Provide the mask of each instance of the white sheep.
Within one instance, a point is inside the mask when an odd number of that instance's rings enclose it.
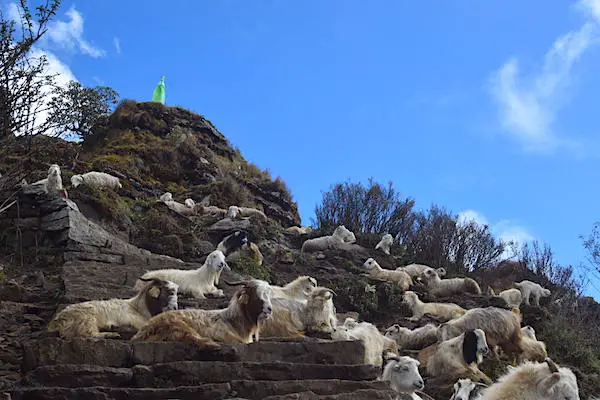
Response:
[[[519,307],[522,301],[522,295],[520,290],[513,288],[505,290],[496,295],[493,288],[489,287],[489,295],[502,298],[510,308]]]
[[[265,321],[260,328],[260,337],[298,337],[310,332],[315,332],[332,333],[337,324],[335,309],[333,301],[334,292],[330,289],[322,287],[316,287],[308,296],[308,300],[303,302],[295,299],[275,298],[271,296],[273,310],[272,317]]]
[[[214,310],[189,309],[165,312],[153,318],[137,332],[131,341],[165,342],[174,341],[192,343],[203,349],[216,349],[221,347],[221,343],[240,343],[245,344],[253,342],[253,335],[258,339],[259,326],[272,315],[272,305],[270,297],[270,288],[268,282],[252,279],[254,280],[231,283],[227,283],[231,285],[244,285],[232,297],[227,308]]]
[[[301,227],[295,226],[285,228],[283,232],[287,234],[294,235],[305,235],[313,231],[311,226]]]
[[[276,298],[305,301],[307,300],[310,294],[317,286],[317,282],[315,278],[308,276],[300,276],[282,287],[281,286],[271,285],[272,290],[271,293],[271,298],[275,299]]]
[[[253,208],[236,206],[229,206],[227,213],[227,217],[234,219],[238,217],[255,217],[264,221],[267,221],[267,216],[261,211]]]
[[[107,187],[113,189],[118,189],[122,188],[119,178],[111,175],[107,173],[95,171],[91,171],[86,173],[73,175],[71,178],[72,187],[76,188],[82,184],[93,187]]]
[[[424,386],[424,382],[420,374],[418,368],[421,363],[417,360],[407,356],[390,356],[385,362],[382,374],[379,380],[390,383],[390,388],[397,393],[407,395],[414,400],[421,400],[421,397],[415,394],[415,390],[423,390]]]
[[[483,356],[489,352],[489,348],[486,339],[486,335],[483,330],[479,329],[467,331],[456,337],[443,341],[437,345],[437,350],[427,359],[426,369],[429,376],[453,381],[459,378],[469,378],[476,381],[480,381],[491,382],[490,378],[480,371],[478,365],[483,361]]]
[[[398,347],[395,341],[382,335],[375,326],[367,322],[357,322],[352,318],[346,318],[344,324],[337,326],[331,336],[334,341],[355,340],[361,340],[365,349],[364,363],[378,366],[382,366],[382,354],[386,351],[390,351],[398,356]]]
[[[523,301],[526,305],[530,305],[530,299],[533,295],[533,302],[535,306],[539,306],[540,297],[547,297],[551,295],[551,290],[547,289],[536,283],[526,280],[514,284],[521,292]]]
[[[538,363],[528,362],[516,367],[509,367],[508,372],[482,393],[481,400],[536,400],[540,399],[549,400],[580,400],[577,379],[573,372],[569,368],[559,367],[548,357],[545,363]]]
[[[88,301],[67,306],[56,315],[48,325],[48,332],[58,332],[62,338],[67,339],[92,337],[97,338],[119,338],[119,334],[115,332],[100,332],[101,329],[112,329],[125,326],[131,326],[138,330],[152,317],[168,310],[176,310],[178,306],[177,301],[177,284],[160,279],[154,278],[145,281],[143,285],[135,296],[129,299],[116,299]]]
[[[171,192],[166,192],[160,196],[159,201],[163,202],[168,208],[177,213],[184,216],[189,216],[196,215],[197,212],[195,207],[188,207],[187,205],[174,201]]]
[[[57,164],[52,164],[49,168],[47,177],[35,182],[31,185],[37,185],[43,186],[44,191],[49,194],[53,195],[57,194],[63,190],[62,180],[60,168]]]
[[[537,340],[536,333],[533,327],[529,325],[522,327],[521,330],[524,337],[528,337],[532,339]]]
[[[512,311],[494,307],[470,309],[462,316],[440,325],[438,329],[438,340],[447,340],[469,330],[481,329],[485,332],[487,342],[490,347],[500,346],[508,357],[517,357],[522,351],[521,343],[522,341],[522,333],[520,327],[521,319],[519,315]]]
[[[224,254],[219,250],[215,250],[208,255],[204,263],[200,268],[192,270],[170,269],[163,269],[146,272],[141,278],[147,279],[155,277],[174,282],[179,284],[179,293],[190,294],[197,299],[206,299],[205,295],[209,294],[215,297],[224,297],[224,292],[215,286],[218,282],[222,270],[225,269],[229,271],[231,270],[225,259]],[[136,281],[136,289],[141,285],[141,280]]]
[[[411,277],[405,272],[397,270],[390,270],[384,269],[372,258],[368,258],[362,266],[368,271],[370,276],[376,279],[382,280],[395,283],[404,291],[408,290],[408,289],[413,283]]]
[[[481,290],[477,282],[470,278],[459,278],[441,279],[437,271],[432,268],[427,268],[422,275],[425,285],[429,294],[436,297],[443,297],[457,294],[469,293],[481,295]]]
[[[533,339],[531,336],[531,331],[525,331],[522,327],[523,336],[520,344],[522,351],[518,358],[518,362],[529,361],[533,361],[542,362],[546,359],[548,355],[546,346],[543,341],[538,341],[535,337],[535,332],[533,332]]]
[[[488,387],[488,386],[479,382],[474,382],[470,379],[466,378],[467,379],[459,379],[453,386],[453,394],[450,400],[479,400],[483,389]]]
[[[411,330],[405,327],[401,327],[399,324],[395,324],[386,329],[385,336],[396,341],[399,349],[421,349],[437,342],[437,332],[438,328],[434,325],[430,324]]]
[[[417,264],[413,263],[402,267],[397,267],[396,270],[400,270],[405,272],[409,274],[412,279],[420,278],[423,273],[426,270],[431,267],[427,265],[421,264]],[[442,277],[446,276],[446,270],[443,268],[437,268],[436,270],[441,278]]]
[[[184,205],[188,207],[189,208],[194,208],[196,207],[196,203],[193,199],[189,198],[188,198],[184,200]]]
[[[344,243],[348,244],[355,243],[356,239],[354,233],[350,231],[342,225],[339,225],[334,231],[332,235],[305,240],[302,246],[301,252],[312,252],[323,251],[329,249],[337,249]]]
[[[403,296],[403,301],[407,304],[413,315],[409,320],[414,321],[418,321],[426,314],[428,314],[443,322],[459,317],[465,314],[466,310],[463,308],[453,303],[425,303],[420,300],[415,292],[410,291],[406,291]]]
[[[388,233],[383,235],[382,238],[375,247],[375,250],[381,249],[386,255],[390,255],[391,247],[393,243],[393,239],[394,240],[392,235]]]

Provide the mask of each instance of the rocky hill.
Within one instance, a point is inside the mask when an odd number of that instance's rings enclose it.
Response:
[[[334,302],[339,313],[352,312],[384,329],[395,322],[412,328],[428,321],[408,322],[408,311],[401,302],[401,292],[390,284],[368,280],[360,267],[368,257],[375,257],[385,269],[413,261],[397,251],[388,256],[374,250],[378,237],[357,234],[358,244],[317,255],[299,254],[302,240],[331,232],[314,232],[301,238],[283,234],[283,228],[301,224],[297,208],[285,183],[247,161],[207,119],[177,107],[124,101],[111,116],[95,127],[93,137],[81,144],[45,137],[7,139],[0,148],[0,211],[0,239],[0,389],[11,393],[13,399],[130,398],[259,399],[390,399],[389,387],[374,380],[379,370],[361,364],[362,347],[355,342],[333,343],[325,341],[263,342],[246,346],[230,346],[217,353],[205,353],[184,344],[131,344],[124,340],[63,341],[45,332],[45,326],[56,310],[72,302],[113,297],[131,297],[134,280],[146,270],[168,267],[195,268],[226,234],[244,228],[266,257],[262,266],[244,259],[232,264],[235,274],[249,275],[281,285],[300,275],[309,275],[336,291]],[[577,313],[557,307],[547,299],[540,308],[523,306],[524,324],[532,325],[556,362],[575,367],[583,400],[600,392],[600,348],[598,340],[581,330],[600,319],[600,307],[593,301],[580,305]],[[167,190],[181,203],[186,198],[224,208],[234,204],[262,209],[269,221],[223,219],[206,215],[183,217],[156,200]],[[551,286],[550,282],[514,262],[478,272],[473,276],[483,287],[507,288],[514,280],[529,279]],[[49,164],[59,163],[69,199],[53,198],[30,188],[17,189],[22,179],[32,182],[45,177]],[[103,171],[119,177],[124,187],[116,191],[108,189],[71,188],[70,176],[91,170]],[[488,296],[464,296],[447,299],[467,308],[495,304]],[[428,380],[425,392],[436,399],[449,399],[450,385]],[[227,299],[207,299],[200,302],[185,298],[179,303],[186,307],[218,308],[226,306]],[[487,361],[483,370],[494,378],[505,367]],[[222,288],[231,296],[232,288]]]

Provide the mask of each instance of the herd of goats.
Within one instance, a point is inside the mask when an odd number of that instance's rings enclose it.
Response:
[[[371,323],[338,316],[334,303],[334,290],[320,286],[312,276],[301,276],[281,287],[258,279],[225,283],[238,287],[225,309],[211,310],[187,308],[178,310],[178,296],[182,294],[196,298],[225,297],[224,291],[217,287],[222,271],[230,269],[227,261],[243,253],[262,263],[263,258],[257,245],[249,241],[246,232],[239,230],[226,236],[208,256],[202,266],[196,270],[166,269],[148,271],[137,279],[134,289],[137,294],[133,298],[90,301],[70,305],[58,312],[47,328],[64,338],[119,338],[116,328],[128,326],[137,330],[131,341],[180,341],[195,344],[204,349],[218,349],[222,344],[251,343],[263,338],[300,337],[312,332],[328,333],[333,341],[360,340],[365,348],[364,363],[382,367],[381,380],[387,381],[400,398],[431,399],[423,392],[425,384],[419,370],[420,365],[428,377],[455,383],[451,400],[531,400],[536,399],[579,400],[578,380],[569,368],[557,366],[548,356],[545,343],[538,340],[532,326],[521,327],[522,317],[519,307],[522,303],[539,307],[540,298],[550,296],[550,290],[530,281],[522,281],[496,295],[490,287],[490,295],[502,300],[506,306],[465,309],[454,303],[424,302],[409,287],[416,282],[422,283],[430,298],[442,298],[459,294],[482,294],[479,284],[471,278],[446,278],[446,270],[419,264],[411,264],[391,270],[382,268],[374,258],[367,258],[362,267],[367,274],[377,280],[391,282],[404,291],[403,301],[411,311],[410,321],[418,321],[428,315],[441,323],[437,325],[430,323],[412,330],[395,323],[382,333]],[[205,213],[232,218],[267,218],[261,210],[232,206],[227,209],[198,204],[189,198],[183,203],[175,202],[169,192],[159,198],[168,208],[183,215]],[[357,242],[354,234],[343,226],[338,226],[332,235],[304,240],[301,252],[316,252],[334,248],[340,244]],[[72,177],[73,188],[81,184],[121,188],[118,178],[96,171]],[[504,376],[494,382],[478,368],[486,355],[496,360],[505,360],[511,364]],[[35,183],[46,185],[48,191],[63,191],[59,166],[51,166],[47,179]],[[394,238],[386,233],[374,249],[389,255]],[[311,227],[290,227],[283,232],[290,235],[306,235]],[[418,350],[417,358],[399,355],[401,350]]]

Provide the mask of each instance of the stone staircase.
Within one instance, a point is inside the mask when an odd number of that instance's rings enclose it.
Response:
[[[46,325],[55,312],[70,303],[114,297],[131,298],[133,283],[144,271],[168,267],[191,269],[199,266],[142,250],[116,237],[83,215],[74,203],[60,199],[47,199],[41,192],[24,190],[20,198],[19,214],[7,213],[4,227],[17,227],[20,236],[34,243],[43,243],[55,262],[44,269],[23,269],[20,275],[0,285],[0,391],[6,400],[63,399],[101,400],[116,399],[195,399],[391,399],[395,397],[387,384],[376,380],[381,368],[361,364],[365,350],[360,342],[335,342],[314,338],[300,340],[266,341],[245,345],[227,345],[217,351],[203,351],[192,345],[181,343],[129,343],[130,332],[121,332],[122,340],[83,339],[66,341],[46,332]],[[204,300],[180,299],[180,307],[224,308],[236,288],[225,286],[226,298]],[[224,272],[222,280],[240,278]]]

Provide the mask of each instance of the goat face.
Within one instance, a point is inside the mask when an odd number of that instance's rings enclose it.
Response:
[[[231,272],[231,269],[227,263],[225,259],[225,255],[219,250],[215,250],[209,254],[205,263],[216,270],[220,270],[225,269]]]
[[[259,322],[268,318],[272,315],[272,305],[270,295],[271,289],[269,283],[259,280],[254,280],[245,286],[246,293],[248,296],[248,311],[254,320],[255,317],[257,322]]]
[[[468,364],[474,363],[478,364],[482,362],[483,356],[489,353],[489,347],[488,347],[484,331],[480,329],[474,329],[476,330],[471,330],[464,333],[463,346],[463,355],[464,361]]]
[[[419,361],[406,356],[394,358],[389,358],[387,363],[384,368],[383,376],[385,380],[389,380],[392,388],[399,392],[409,393],[418,390],[422,390],[424,387],[424,382],[418,370]]]
[[[370,270],[376,267],[379,264],[372,258],[368,258],[363,265],[364,268],[368,270]]]
[[[154,316],[163,312],[171,310],[177,310],[178,306],[177,297],[178,285],[172,282],[163,280],[158,278],[152,278],[150,283],[146,288],[146,296],[145,300],[148,310],[152,316]]]
[[[439,277],[437,271],[432,268],[427,268],[422,274],[422,278],[426,281],[428,281],[437,277]]]
[[[450,400],[469,400],[476,397],[480,390],[487,387],[487,385],[477,382],[473,382],[469,379],[459,379],[454,385],[453,390],[454,388],[453,394]]]
[[[415,304],[418,299],[418,297],[416,293],[411,291],[406,291],[403,296],[403,300],[401,300],[409,306],[409,307]]]
[[[393,338],[399,334],[400,332],[400,328],[401,328],[399,324],[394,324],[386,329],[384,336],[388,337],[389,338]]]

